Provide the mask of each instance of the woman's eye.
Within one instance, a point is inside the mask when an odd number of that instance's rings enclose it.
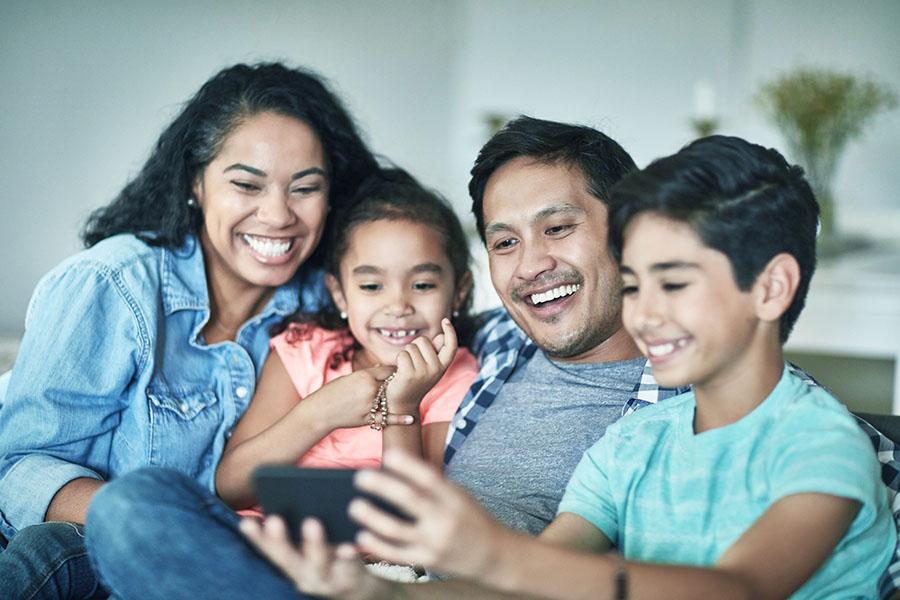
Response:
[[[232,180],[231,182],[234,186],[243,191],[249,192],[253,192],[260,191],[261,187],[253,183],[242,181]]]
[[[309,195],[314,194],[322,190],[321,186],[317,185],[311,185],[307,186],[304,186],[291,189],[291,194],[304,195]]]
[[[662,289],[668,292],[672,292],[680,290],[684,288],[689,284],[686,283],[662,283]]]

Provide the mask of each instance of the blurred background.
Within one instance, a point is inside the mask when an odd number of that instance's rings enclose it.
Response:
[[[326,76],[353,113],[373,148],[444,194],[469,222],[466,183],[477,150],[496,126],[519,113],[595,126],[619,141],[641,165],[677,149],[698,135],[697,122],[788,152],[785,139],[756,101],[765,82],[804,65],[872,78],[900,91],[900,3],[895,0],[576,0],[547,2],[520,0],[376,0],[354,2],[337,0],[176,2],[3,0],[0,4],[0,153],[3,167],[0,208],[0,372],[7,367],[23,328],[28,299],[37,280],[58,261],[81,248],[77,233],[90,210],[109,201],[142,164],[161,129],[207,77],[232,62],[278,59],[309,67]],[[842,232],[867,241],[864,248],[824,260],[790,348],[791,356],[857,409],[900,413],[900,167],[900,109],[879,113],[841,155],[833,181],[837,223]],[[480,246],[473,242],[479,260],[478,307],[496,305]]]

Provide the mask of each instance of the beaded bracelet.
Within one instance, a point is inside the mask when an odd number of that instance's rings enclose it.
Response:
[[[370,429],[378,431],[387,426],[388,410],[386,392],[388,384],[394,379],[395,374],[393,373],[382,381],[369,412],[369,417],[368,417]],[[380,422],[378,418],[380,415]]]

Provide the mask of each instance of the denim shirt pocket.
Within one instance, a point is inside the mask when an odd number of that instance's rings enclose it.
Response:
[[[150,419],[150,464],[179,470],[195,478],[211,465],[213,448],[217,433],[222,423],[221,407],[214,391],[210,389],[170,389],[150,386],[147,390]]]

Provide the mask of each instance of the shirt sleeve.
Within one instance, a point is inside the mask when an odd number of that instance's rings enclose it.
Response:
[[[426,394],[420,405],[420,411],[422,426],[438,422],[448,422],[452,420],[459,406],[478,374],[478,365],[473,355],[467,350],[463,348],[457,351],[452,363],[439,382]]]
[[[585,452],[572,474],[556,514],[566,512],[576,514],[589,522],[599,530],[614,544],[618,545],[619,520],[614,493],[614,482],[611,476],[615,471],[616,424],[612,424],[607,430],[603,437]]]
[[[41,522],[54,495],[63,485],[77,478],[103,479],[108,472],[111,441],[124,403],[125,391],[148,354],[147,330],[134,298],[117,275],[103,268],[84,265],[68,265],[51,273],[39,283],[29,306],[25,332],[19,354],[10,379],[0,421],[0,509],[5,533],[10,534],[26,526]]]

